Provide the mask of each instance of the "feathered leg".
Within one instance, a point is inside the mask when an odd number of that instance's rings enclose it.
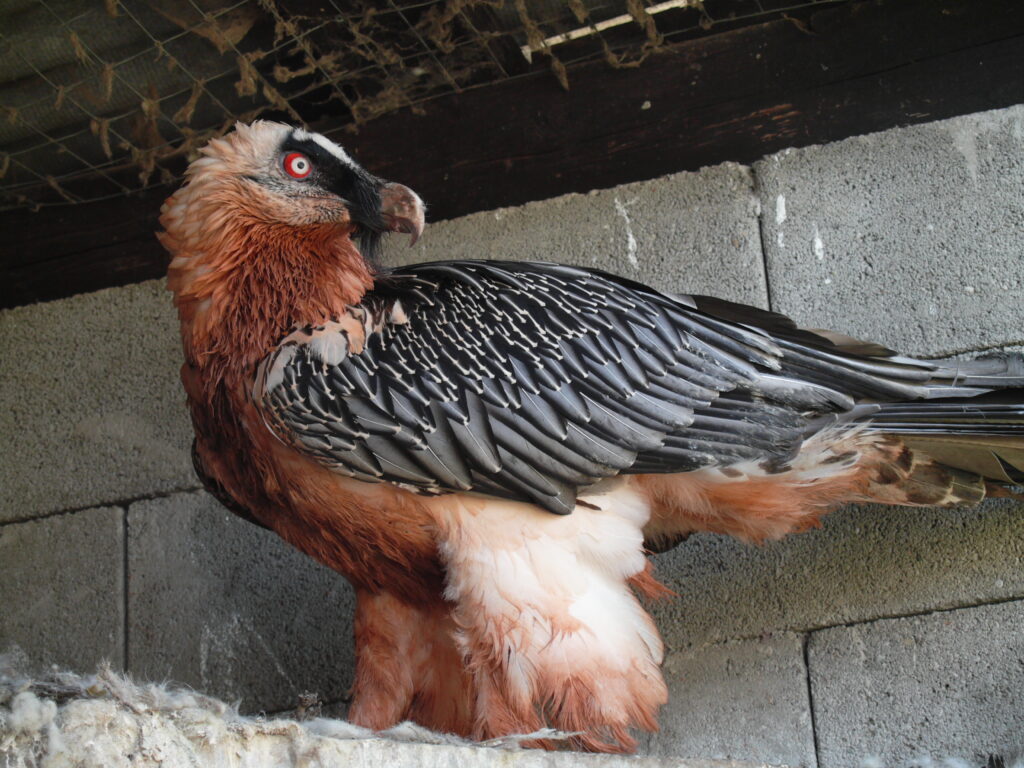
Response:
[[[446,596],[455,606],[456,639],[471,672],[476,691],[475,738],[486,738],[533,731],[546,726],[582,734],[572,740],[577,749],[626,752],[636,748],[629,729],[657,730],[655,715],[668,696],[659,669],[664,649],[655,627],[629,586],[650,587],[641,530],[649,511],[625,481],[604,495],[585,497],[570,516],[554,516],[529,504],[455,496],[443,497],[434,502],[442,535],[440,551],[449,575]]]
[[[437,731],[467,736],[472,732],[472,689],[469,675],[465,672],[453,638],[455,628],[447,607],[439,597],[436,603],[424,606],[413,606],[386,592],[374,593],[358,590],[355,624],[357,668],[349,719],[356,724],[376,730],[385,729],[405,720],[412,720],[423,726]]]
[[[808,439],[797,454],[781,467],[765,462],[747,461],[685,473],[635,476],[632,482],[652,507],[652,517],[644,531],[651,549],[663,551],[691,532],[708,532],[731,535],[749,542],[772,540],[817,526],[822,516],[842,503],[872,500],[871,487],[882,468],[890,465],[893,448],[883,436],[856,429],[825,431]]]
[[[873,502],[905,506],[955,506],[976,504],[989,495],[1013,495],[1003,486],[1024,481],[1024,438],[1019,415],[985,410],[984,405],[940,403],[947,410],[934,409],[948,422],[937,424],[928,402],[891,405],[883,409],[877,423],[853,424],[844,429],[826,430],[808,438],[789,462],[779,467],[767,462],[748,461],[686,473],[636,476],[633,482],[652,508],[652,516],[644,531],[650,548],[662,552],[692,532],[705,531],[732,535],[747,541],[762,542],[814,527],[824,514],[844,503]],[[888,434],[886,415],[894,410],[904,433]],[[965,423],[954,423],[950,411]]]

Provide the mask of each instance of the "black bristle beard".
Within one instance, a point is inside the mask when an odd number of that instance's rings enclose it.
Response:
[[[361,227],[359,233],[356,238],[359,250],[364,259],[375,269],[379,267],[379,258],[381,247],[381,242],[383,233],[366,227]]]

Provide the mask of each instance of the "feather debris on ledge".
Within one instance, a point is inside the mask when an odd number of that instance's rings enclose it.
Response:
[[[417,767],[478,768],[500,764],[517,768],[557,768],[580,765],[592,768],[610,768],[621,763],[621,757],[519,750],[520,743],[540,738],[557,739],[567,736],[551,730],[475,743],[447,734],[434,732],[408,722],[378,733],[341,720],[320,717],[302,721],[242,716],[233,705],[188,689],[164,684],[140,684],[102,664],[94,676],[57,671],[31,677],[18,657],[0,656],[0,763],[7,768],[176,768],[180,766],[244,766],[248,768],[322,767],[379,768]],[[634,758],[628,761],[637,768],[769,768],[757,764],[712,760],[689,761]]]

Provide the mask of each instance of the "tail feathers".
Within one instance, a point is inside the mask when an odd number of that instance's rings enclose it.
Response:
[[[1024,484],[1024,389],[1015,388],[990,393],[973,398],[937,400],[885,405],[871,417],[871,428],[898,437],[904,445],[916,453],[925,454],[942,465],[971,473],[997,483]]]
[[[690,297],[689,304],[712,316],[765,331],[783,352],[780,377],[837,393],[830,402],[822,399],[818,391],[783,389],[770,380],[757,393],[770,398],[788,397],[787,404],[819,409],[826,401],[840,406],[837,412],[827,412],[807,424],[807,436],[844,424],[865,425],[869,432],[881,433],[876,477],[869,481],[869,497],[894,503],[946,505],[975,502],[1004,485],[1024,485],[1024,355],[1014,353],[971,360],[910,358],[883,347],[827,331],[800,328],[784,316],[705,297]],[[839,397],[848,397],[851,407],[842,408]]]
[[[1018,437],[1005,436],[967,435],[962,437],[954,435],[919,436],[909,435],[903,438],[904,444],[912,450],[926,454],[940,464],[977,475],[990,481],[1012,485],[1024,485],[1024,434]]]
[[[1011,388],[1024,388],[1024,355],[1013,354],[1003,356],[982,358],[966,361],[944,359],[924,361],[937,367],[934,373],[934,379],[952,381],[954,386],[961,386],[1003,390]],[[1018,398],[1017,403],[1022,403]]]
[[[933,486],[932,496],[944,485],[947,489],[946,503],[970,503],[991,494],[1002,495],[1000,487],[1024,485],[1024,356],[1013,355],[966,361],[944,360],[927,361],[935,366],[927,400],[882,404],[876,412],[868,416],[870,428],[887,434],[904,446],[904,462],[911,464],[901,486],[911,495],[922,498],[928,495],[925,488]]]

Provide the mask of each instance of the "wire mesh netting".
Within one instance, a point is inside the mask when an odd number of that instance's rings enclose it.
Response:
[[[387,0],[383,2],[322,0],[5,0],[0,6],[0,203],[4,209],[78,203],[121,195],[173,181],[201,145],[239,121],[270,117],[328,132],[353,131],[378,116],[399,109],[417,109],[428,100],[516,78],[552,77],[571,90],[570,64],[597,58],[614,67],[639,67],[650,54],[682,40],[846,0],[566,0]]]

